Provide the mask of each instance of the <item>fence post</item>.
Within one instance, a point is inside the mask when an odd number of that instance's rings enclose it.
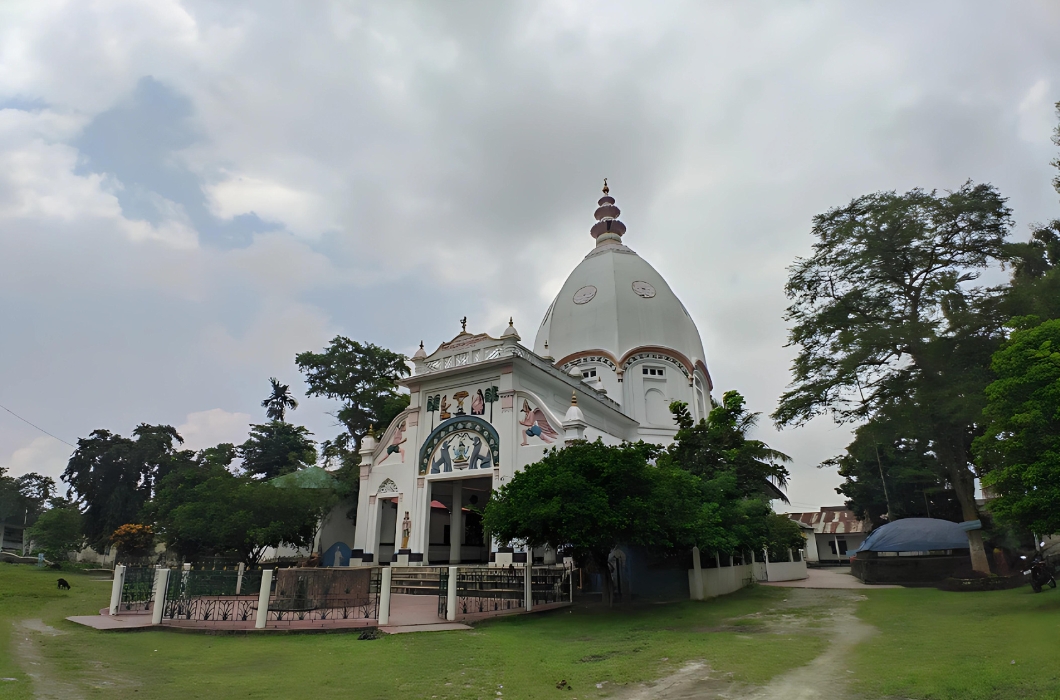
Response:
[[[168,582],[170,571],[168,567],[158,566],[156,570],[154,585],[154,608],[152,612],[152,625],[157,625],[161,624],[168,587]]]
[[[244,572],[245,572],[245,563],[239,562],[238,569],[237,578],[235,592],[236,596],[241,594],[241,590]]]
[[[125,574],[126,567],[120,564],[116,564],[114,570],[114,577],[112,583],[112,587],[109,614],[113,616],[118,614]]]
[[[703,578],[700,553],[698,546],[694,546],[692,550],[693,564],[692,589],[690,597],[693,600],[703,600]]]
[[[574,569],[573,560],[572,560],[570,565],[569,572],[569,601],[572,605],[573,601],[573,590],[574,586],[573,579],[573,573]]]
[[[532,557],[532,551],[528,550],[528,561],[524,567],[525,576],[524,583],[525,609],[528,613],[532,608],[532,564],[530,560]]]
[[[268,607],[271,591],[274,569],[264,569],[262,572],[255,625],[255,629],[264,629],[266,626],[268,611]]]
[[[459,567],[450,565],[447,584],[447,604],[446,617],[448,621],[455,621],[457,613],[457,599]]]
[[[384,626],[389,624],[391,597],[392,568],[386,565],[382,570],[378,619],[378,626]]]

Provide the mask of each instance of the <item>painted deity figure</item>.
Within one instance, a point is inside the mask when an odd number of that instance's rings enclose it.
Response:
[[[404,451],[404,445],[407,440],[405,436],[406,426],[406,421],[402,420],[395,431],[390,444],[386,449],[386,453],[379,463],[382,464],[392,454],[399,453],[402,461],[404,461],[405,452]]]
[[[443,421],[448,419],[452,416],[449,412],[450,405],[451,405],[448,401],[448,395],[443,395],[440,406],[440,419]]]
[[[478,389],[476,395],[472,398],[471,411],[471,415],[483,415],[485,411],[485,402],[482,390]]]
[[[527,429],[523,430],[522,445],[528,445],[527,437],[538,437],[547,444],[552,442],[558,437],[558,433],[551,426],[544,412],[539,408],[531,408],[528,401],[524,399],[521,410],[523,416],[518,422]]]
[[[464,408],[464,403],[465,399],[469,396],[469,392],[463,390],[455,393],[453,398],[457,401],[457,408],[456,415],[466,415]]]
[[[408,543],[411,533],[411,523],[409,511],[405,511],[402,523],[402,532],[401,549],[408,549]]]

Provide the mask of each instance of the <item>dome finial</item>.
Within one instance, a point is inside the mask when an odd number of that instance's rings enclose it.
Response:
[[[597,242],[597,246],[609,243],[616,243],[621,244],[621,237],[626,231],[625,225],[618,218],[621,212],[615,203],[615,199],[609,195],[609,187],[605,177],[603,189],[604,196],[598,200],[598,207],[595,213],[596,223],[592,227],[590,233]]]
[[[572,406],[577,406],[577,400],[576,391],[572,391],[571,407]]]
[[[466,333],[466,331],[467,319],[466,314],[460,321],[462,328],[462,333]]]

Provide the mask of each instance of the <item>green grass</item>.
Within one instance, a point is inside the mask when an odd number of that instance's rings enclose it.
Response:
[[[869,600],[859,606],[858,617],[880,629],[880,633],[856,648],[851,668],[856,672],[855,687],[867,696],[891,696],[930,699],[977,700],[1025,698],[1060,698],[1060,588],[1034,595],[1028,586],[1013,590],[976,593],[954,593],[928,589],[894,589],[869,592]]]
[[[714,602],[649,605],[622,612],[592,607],[500,619],[478,625],[474,631],[407,634],[360,642],[354,634],[212,636],[165,631],[99,632],[65,621],[67,615],[96,613],[109,600],[109,582],[93,582],[88,575],[64,572],[74,589],[68,593],[55,590],[57,572],[18,565],[0,565],[0,675],[19,679],[0,685],[0,697],[31,698],[31,684],[13,657],[13,623],[36,617],[68,634],[57,636],[27,634],[57,676],[84,688],[87,698],[114,694],[150,698],[306,697],[408,698],[494,698],[501,685],[504,698],[555,698],[557,681],[567,680],[574,690],[561,697],[601,697],[621,684],[655,679],[694,659],[703,659],[718,672],[747,683],[761,683],[786,670],[810,662],[823,648],[825,641],[815,636],[760,633],[763,621],[730,619],[767,609],[784,597],[783,591],[759,587]],[[594,686],[606,681],[603,691]]]
[[[419,633],[360,642],[354,634],[214,636],[167,631],[99,632],[65,621],[67,615],[95,613],[108,602],[110,584],[79,572],[62,572],[74,588],[68,592],[55,590],[56,571],[0,563],[0,677],[15,677],[16,682],[0,682],[0,698],[32,698],[32,685],[15,655],[15,622],[36,617],[67,634],[56,636],[16,632],[36,647],[44,671],[77,686],[86,697],[199,698],[330,697],[493,698],[503,684],[503,698],[591,698],[609,695],[619,685],[655,679],[675,670],[689,660],[706,660],[716,675],[729,674],[735,680],[756,685],[813,659],[830,643],[826,614],[837,598],[854,592],[794,592],[758,587],[713,602],[648,605],[615,612],[592,606],[481,623],[471,632]],[[873,590],[858,607],[858,615],[880,632],[853,650],[847,667],[858,697],[974,700],[1060,697],[1060,589],[1036,595],[1028,588],[986,593],[950,593],[929,589]],[[565,679],[575,690],[559,694],[554,685]]]

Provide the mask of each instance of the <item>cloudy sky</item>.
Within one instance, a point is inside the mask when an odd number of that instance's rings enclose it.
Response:
[[[602,178],[608,177],[629,230],[624,240],[667,278],[700,326],[717,392],[738,387],[754,409],[769,414],[787,381],[792,350],[784,348],[785,267],[809,250],[811,217],[866,192],[916,187],[954,189],[967,179],[994,182],[1015,209],[1017,238],[1027,237],[1027,223],[1060,215],[1051,180],[1053,105],[1060,97],[1060,6],[1054,2],[760,3],[484,2],[52,2],[34,0],[0,4],[0,404],[69,443],[99,427],[126,434],[139,422],[173,424],[194,448],[243,439],[273,376],[304,389],[292,358],[340,333],[411,354],[422,338],[429,348],[455,335],[465,314],[473,331],[500,332],[512,315],[528,344],[557,288],[593,243],[588,233]],[[847,444],[848,431],[825,420],[777,434],[764,419],[759,436],[794,456],[791,496],[796,510],[837,503],[835,475],[815,467]],[[59,475],[71,448],[0,410],[0,466]],[[323,439],[338,433],[328,401],[307,399],[293,417]]]

